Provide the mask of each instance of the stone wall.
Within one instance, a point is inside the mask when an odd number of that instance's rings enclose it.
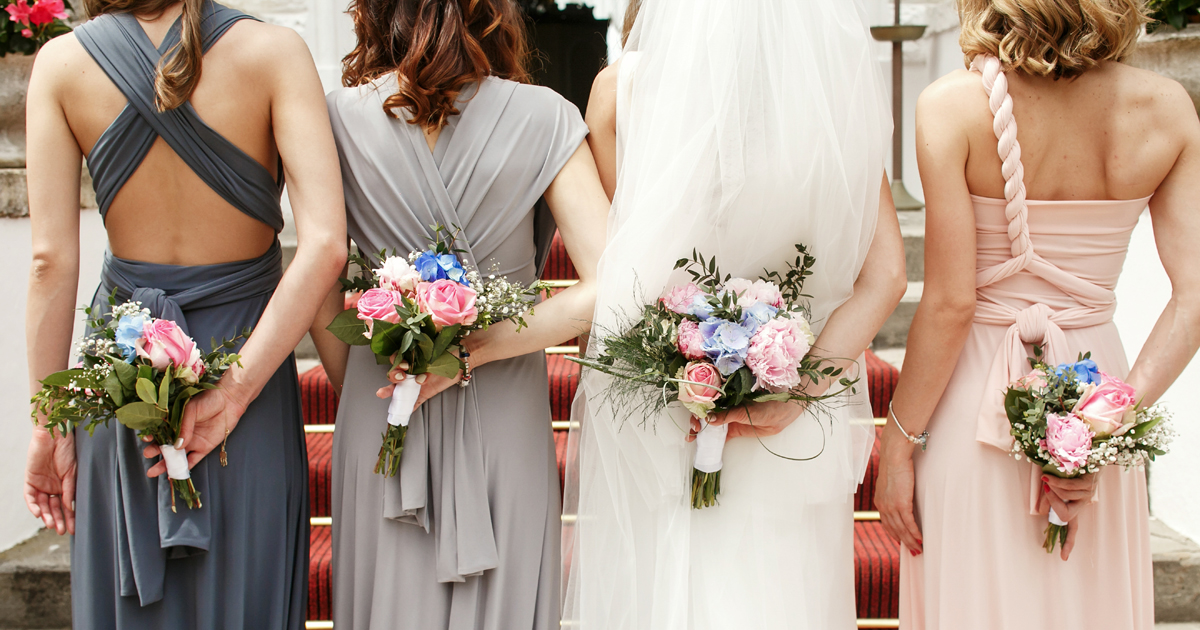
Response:
[[[1128,62],[1132,65],[1151,70],[1180,82],[1190,94],[1197,108],[1200,112],[1200,24],[1192,24],[1182,31],[1178,31],[1168,26],[1160,28],[1154,33],[1142,37],[1134,54]]]

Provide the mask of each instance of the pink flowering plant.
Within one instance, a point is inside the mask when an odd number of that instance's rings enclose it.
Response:
[[[484,275],[461,260],[454,245],[462,229],[431,226],[435,235],[428,249],[411,252],[407,257],[383,251],[375,255],[373,261],[352,252],[349,259],[362,271],[355,277],[341,282],[348,295],[345,309],[327,329],[347,344],[370,347],[378,363],[411,376],[434,374],[453,379],[464,366],[459,349],[468,334],[505,320],[514,320],[519,329],[525,326],[524,314],[531,312],[533,302],[546,286],[539,281],[528,287],[495,274]],[[390,477],[398,473],[409,419],[420,388],[415,379],[406,378],[395,387],[382,389],[379,395],[393,398],[375,472]]]
[[[27,0],[8,0],[4,7],[6,15],[0,17],[3,21],[0,31],[0,56],[7,54],[19,54],[32,55],[49,40],[72,30],[66,21],[70,17],[63,0],[35,0],[31,3]]]
[[[692,282],[670,287],[661,298],[648,305],[620,331],[600,335],[601,350],[586,358],[570,359],[613,378],[606,393],[615,406],[642,412],[648,420],[676,401],[700,419],[755,402],[800,401],[812,407],[853,389],[857,381],[843,376],[841,369],[810,355],[815,338],[810,326],[803,285],[816,261],[803,245],[796,245],[798,255],[784,273],[770,272],[755,280],[722,275],[715,259],[707,259],[695,251],[674,266],[689,273]],[[720,462],[727,426],[705,426],[697,436],[697,452],[690,502],[697,509],[714,505],[720,492]],[[840,385],[817,397],[805,392],[804,384],[832,378]]]
[[[154,318],[137,302],[118,303],[110,296],[108,313],[96,315],[91,307],[82,309],[88,318],[90,332],[77,346],[78,363],[75,368],[53,373],[41,381],[43,388],[32,398],[34,423],[40,415],[46,417],[45,428],[52,434],[65,435],[80,426],[91,434],[98,425],[106,425],[114,418],[143,438],[149,436],[163,451],[172,485],[172,509],[175,510],[175,492],[179,493],[189,508],[201,508],[200,496],[189,476],[186,455],[172,446],[179,436],[182,416],[188,402],[203,391],[217,388],[218,380],[241,359],[234,351],[250,334],[249,328],[233,339],[217,343],[214,339],[210,353],[202,354],[195,342],[174,321]],[[227,464],[222,446],[221,465]]]
[[[1011,453],[1018,459],[1029,459],[1047,473],[1064,479],[1097,473],[1102,467],[1115,464],[1128,468],[1145,464],[1166,453],[1174,432],[1170,426],[1170,415],[1160,406],[1141,408],[1134,388],[1102,371],[1087,353],[1080,355],[1077,362],[1053,367],[1042,361],[1042,349],[1035,347],[1035,357],[1030,359],[1032,372],[1009,385],[1005,395],[1005,407],[1014,440]],[[1050,553],[1066,540],[1068,526],[1051,510],[1043,547]]]

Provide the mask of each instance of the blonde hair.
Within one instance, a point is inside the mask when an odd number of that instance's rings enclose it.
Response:
[[[1131,53],[1142,27],[1148,21],[1144,0],[957,0],[962,32],[959,41],[968,66],[977,54],[987,54],[999,58],[1005,70],[1015,70],[1037,76],[1052,76],[1056,79],[1077,77],[1103,61],[1121,61]]]
[[[621,42],[623,48],[627,42],[641,8],[642,0],[629,0],[625,13],[622,31]]]

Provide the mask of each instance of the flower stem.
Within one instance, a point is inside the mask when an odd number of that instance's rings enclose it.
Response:
[[[1057,545],[1064,544],[1066,540],[1068,531],[1066,527],[1053,524],[1049,524],[1045,532],[1045,539],[1043,547],[1047,553],[1053,553]]]
[[[374,471],[377,474],[382,474],[386,477],[394,477],[398,472],[407,431],[407,427],[389,425],[383,436],[383,441]]]
[[[700,509],[718,504],[716,498],[720,492],[720,478],[721,472],[707,473],[694,469],[691,498],[691,502],[694,509]]]

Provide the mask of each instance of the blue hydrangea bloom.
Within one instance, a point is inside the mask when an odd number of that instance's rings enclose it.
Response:
[[[699,327],[702,339],[702,348],[710,358],[714,360],[718,369],[724,376],[728,376],[744,365],[753,331],[750,327],[739,323],[715,318],[710,318],[700,323]]]
[[[714,363],[718,370],[723,376],[727,377],[732,374],[745,365],[745,359],[742,355],[736,354],[724,354],[716,358]]]
[[[127,363],[132,363],[136,356],[136,342],[143,337],[143,329],[150,319],[143,314],[123,316],[118,322],[116,330],[116,343]]]
[[[431,251],[425,251],[418,255],[413,264],[424,282],[432,282],[442,279],[446,279],[446,275],[438,260],[438,256]]]
[[[703,321],[710,318],[714,308],[708,303],[707,296],[702,293],[693,297],[692,302],[687,309],[686,313],[693,316]]]
[[[460,262],[455,256],[447,254],[437,256],[437,262],[442,271],[445,278],[462,284],[466,284],[465,275],[465,271]]]
[[[1072,364],[1060,364],[1056,369],[1056,375],[1061,378],[1069,376],[1071,372],[1081,382],[1087,384],[1099,384],[1101,381],[1101,376],[1097,365],[1092,359],[1086,359]]]
[[[778,309],[771,305],[761,302],[757,302],[750,307],[743,310],[742,325],[751,329],[751,335],[757,332],[758,328],[770,321],[776,316]]]

